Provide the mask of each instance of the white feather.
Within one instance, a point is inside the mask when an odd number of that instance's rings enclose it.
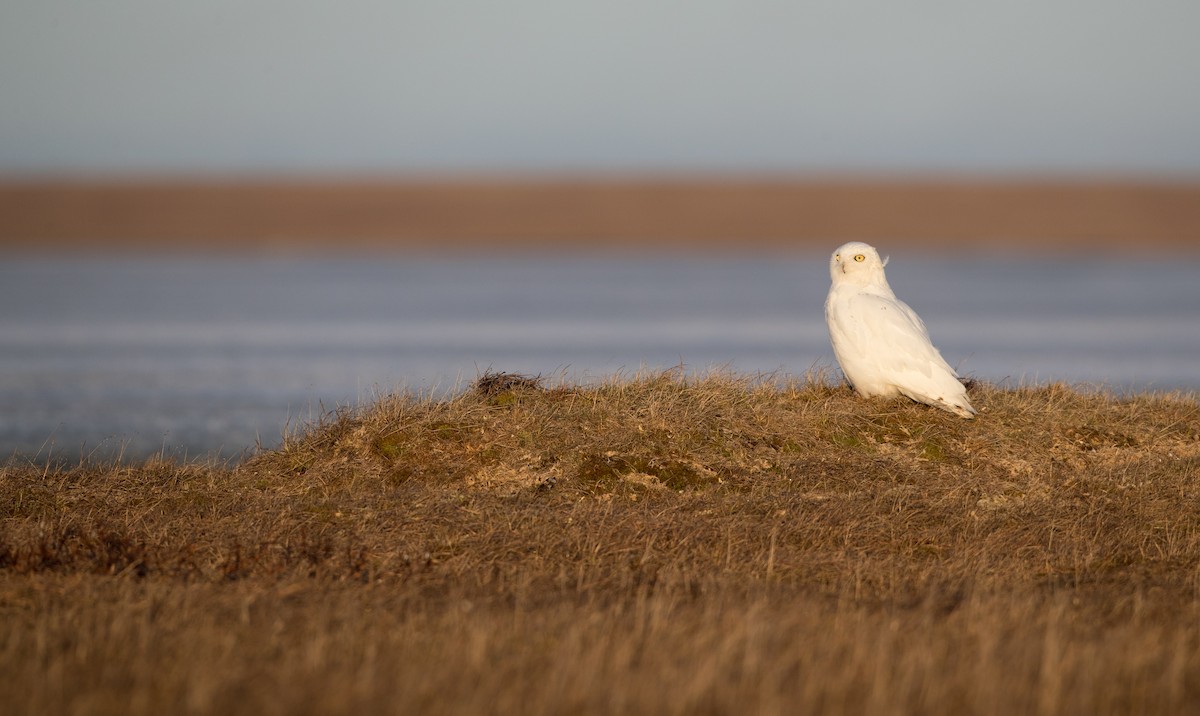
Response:
[[[833,253],[830,266],[832,285],[824,308],[835,356],[847,380],[864,397],[899,395],[970,418],[976,414],[957,375],[932,344],[924,323],[910,307],[896,297],[887,282],[884,272],[885,262],[869,244],[851,241]]]

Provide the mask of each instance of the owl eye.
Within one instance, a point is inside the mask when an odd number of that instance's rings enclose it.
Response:
[[[865,259],[865,255],[861,254],[858,254],[854,256],[854,261],[862,263]]]

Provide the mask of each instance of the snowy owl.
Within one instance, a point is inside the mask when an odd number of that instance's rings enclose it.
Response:
[[[932,344],[923,321],[909,306],[897,298],[885,278],[884,264],[875,248],[863,242],[850,242],[838,248],[832,256],[830,266],[832,284],[825,305],[825,313],[835,356],[846,378],[855,390],[865,397],[903,395],[913,400],[949,411],[968,419],[976,414],[957,375]]]

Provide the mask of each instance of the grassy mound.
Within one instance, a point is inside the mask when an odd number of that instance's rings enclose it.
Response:
[[[157,463],[59,468],[11,465],[0,470],[0,699],[23,712],[484,713],[776,713],[780,712],[961,713],[1184,713],[1200,710],[1200,406],[1191,395],[1117,396],[1056,386],[1007,389],[977,384],[971,399],[983,412],[975,422],[905,401],[866,401],[817,379],[784,384],[723,375],[689,379],[667,374],[579,387],[496,373],[448,401],[401,395],[327,417],[273,450],[233,467]]]

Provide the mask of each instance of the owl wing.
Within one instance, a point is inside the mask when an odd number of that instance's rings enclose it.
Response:
[[[911,308],[898,299],[866,293],[857,293],[846,297],[842,310],[833,312],[831,319],[852,352],[878,376],[899,388],[902,392],[934,395],[942,393],[957,384],[957,376],[930,341],[925,324]]]

